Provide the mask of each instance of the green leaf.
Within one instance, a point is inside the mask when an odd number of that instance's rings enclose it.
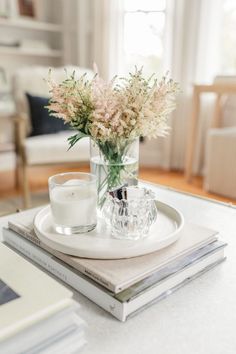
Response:
[[[84,133],[79,131],[78,133],[72,136],[67,139],[69,143],[69,147],[68,150],[70,149],[81,139],[88,136],[88,135]]]

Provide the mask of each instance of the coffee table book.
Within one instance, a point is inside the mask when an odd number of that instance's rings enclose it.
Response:
[[[81,348],[85,343],[84,334],[84,323],[77,314],[79,305],[72,300],[72,292],[70,291],[3,244],[0,242],[0,353],[18,353],[39,352],[43,351],[52,352],[57,349],[62,353],[63,348],[67,348],[67,353],[73,353]]]
[[[117,293],[127,288],[155,272],[160,270],[171,262],[181,258],[183,256],[189,254],[198,249],[217,239],[217,231],[212,230],[196,225],[190,224],[186,224],[181,231],[181,235],[177,241],[169,246],[159,251],[142,256],[131,258],[115,260],[109,260],[82,258],[71,256],[55,250],[41,242],[35,233],[33,224],[34,214],[21,215],[21,213],[8,223],[10,229],[13,230],[30,241],[36,244],[59,259],[95,281],[114,293]],[[79,234],[74,237],[79,239]]]
[[[39,241],[33,231],[32,224],[24,219],[24,225],[18,216],[18,220],[11,221],[8,225],[12,228],[17,229],[18,233],[8,229],[3,230],[4,239],[7,243],[18,250],[22,253],[60,278],[103,308],[120,320],[124,321],[130,316],[149,304],[166,296],[187,282],[219,263],[224,259],[224,251],[225,243],[221,241],[217,241],[217,234],[215,231],[192,225],[187,225],[184,229],[179,241],[165,249],[146,256],[129,259],[110,261],[98,260],[80,259],[66,255],[60,253],[50,249]],[[78,264],[88,267],[83,272],[78,271]],[[125,268],[132,275],[132,279],[127,279]],[[119,291],[110,291],[111,283],[114,289],[123,288]],[[101,284],[100,275],[104,278],[103,287]],[[97,271],[94,275],[94,271],[97,265]],[[72,266],[71,262],[76,265],[76,268]],[[176,245],[181,242],[182,247]],[[109,282],[113,278],[116,282]],[[170,250],[174,247],[176,251]],[[187,242],[182,241],[187,238]],[[122,273],[126,276],[122,278]],[[105,277],[108,273],[108,279]],[[20,232],[23,237],[18,234]],[[125,283],[129,285],[124,286]]]

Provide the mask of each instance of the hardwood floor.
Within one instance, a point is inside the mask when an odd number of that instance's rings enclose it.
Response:
[[[155,168],[140,168],[140,178],[144,180],[167,186],[171,187],[178,190],[210,198],[216,199],[220,201],[236,204],[236,200],[224,197],[214,194],[205,192],[202,187],[203,183],[202,177],[195,177],[192,183],[188,184],[185,180],[182,172],[174,171],[165,171]],[[77,168],[68,167],[68,166],[44,167],[35,167],[30,169],[30,183],[32,191],[44,190],[47,189],[47,183],[48,177],[54,174],[64,172],[69,170],[72,171],[80,171],[89,172],[89,165],[84,165]],[[7,172],[0,172],[0,198],[6,198],[12,196],[20,195],[20,191],[15,188],[14,183],[14,171],[9,171]]]

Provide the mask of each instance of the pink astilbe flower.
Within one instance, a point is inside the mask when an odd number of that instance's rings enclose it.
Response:
[[[161,81],[153,80],[146,80],[142,75],[142,70],[135,70],[134,74],[129,74],[129,78],[115,79],[109,82],[105,82],[97,75],[91,80],[87,80],[85,75],[76,80],[74,74],[58,85],[50,79],[48,80],[50,91],[52,97],[48,108],[55,117],[61,118],[84,136],[91,136],[93,140],[102,143],[110,142],[114,145],[141,136],[152,138],[159,136],[164,136],[169,132],[168,121],[169,114],[175,109],[175,104],[176,96],[179,90],[177,83],[167,77],[163,77]]]
[[[117,96],[113,88],[113,81],[108,83],[104,82],[101,78],[97,77],[93,81],[91,87],[91,99],[94,109],[91,116],[91,123],[89,129],[92,137],[96,140],[109,140],[111,137],[114,138],[113,134],[119,124],[119,120],[116,117],[119,111],[119,103],[117,99]]]
[[[170,79],[169,80],[164,76],[160,82],[161,83],[155,83],[152,88],[151,94],[145,103],[143,107],[143,118],[139,121],[140,129],[141,133],[142,131],[142,136],[146,136],[150,138],[155,138],[159,136],[164,136],[169,133],[168,119],[171,112],[175,109],[176,105],[176,94],[179,89],[177,83]]]
[[[72,127],[79,130],[87,125],[87,119],[89,119],[90,112],[92,108],[90,102],[91,88],[91,84],[86,80],[86,76],[84,75],[78,80],[76,80],[74,74],[65,80],[61,84],[57,84],[50,78],[48,79],[49,89],[51,94],[51,98],[50,103],[47,108],[50,110],[52,116],[63,119],[66,123],[70,123]]]

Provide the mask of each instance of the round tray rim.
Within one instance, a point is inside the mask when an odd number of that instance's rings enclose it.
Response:
[[[86,238],[88,234],[91,235],[91,233],[83,234],[76,234],[71,236],[61,235],[57,234],[55,230],[53,234],[58,236],[60,241],[54,240],[46,233],[45,234],[39,226],[51,211],[50,210],[50,205],[45,206],[41,209],[38,212],[35,216],[33,224],[35,233],[42,243],[55,250],[65,254],[82,258],[101,259],[115,259],[130,258],[140,256],[158,251],[174,243],[181,235],[181,231],[184,225],[184,218],[181,212],[171,205],[161,201],[156,201],[157,208],[160,210],[170,214],[177,225],[176,229],[165,237],[156,242],[150,242],[150,237],[139,240],[123,240],[110,237],[111,242],[107,242],[110,247],[102,248],[104,244],[104,239],[97,237],[96,239],[97,247],[92,250],[86,247],[74,248],[68,240],[78,240],[81,236]],[[114,250],[110,248],[118,245],[118,249]]]

